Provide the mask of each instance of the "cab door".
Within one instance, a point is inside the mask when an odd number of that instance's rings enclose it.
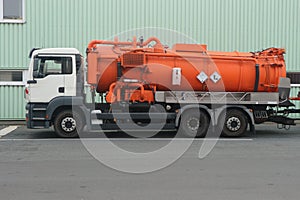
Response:
[[[32,73],[33,79],[32,81],[28,82],[29,86],[29,102],[38,102],[40,103],[45,102],[45,103],[49,102],[54,98],[61,96],[65,96],[66,92],[66,85],[65,83],[66,77],[72,75],[72,56],[62,56],[42,55],[38,55],[34,60],[36,66]]]

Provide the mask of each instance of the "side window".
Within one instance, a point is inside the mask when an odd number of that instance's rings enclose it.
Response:
[[[0,0],[0,23],[24,23],[25,21],[25,0]]]
[[[24,85],[26,83],[27,79],[27,70],[0,70],[0,86],[3,85]]]
[[[33,70],[35,70],[33,75],[35,79],[36,78],[43,78],[50,75],[57,75],[72,74],[72,58],[68,57],[36,57],[35,60],[37,66],[38,67]]]
[[[62,74],[62,63],[58,60],[45,60],[44,65],[45,73],[46,75],[53,74]]]

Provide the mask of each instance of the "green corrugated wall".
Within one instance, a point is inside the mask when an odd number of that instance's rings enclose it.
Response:
[[[24,87],[22,86],[0,86],[0,119],[3,120],[21,120],[25,118],[25,112],[24,91]]]
[[[157,27],[174,30],[187,35],[199,42],[208,44],[208,49],[224,51],[254,51],[273,46],[287,48],[286,60],[288,71],[300,71],[299,63],[300,59],[299,52],[300,41],[299,37],[300,27],[300,0],[290,0],[286,1],[278,0],[185,0],[84,0],[26,0],[26,24],[6,24],[0,23],[0,69],[26,69],[28,62],[28,54],[31,48],[36,47],[76,47],[84,54],[88,42],[93,39],[107,39],[118,33],[137,28],[150,27]],[[23,96],[19,94],[19,88],[13,87],[9,90],[1,90],[0,114],[4,108],[15,107],[15,102],[2,96],[12,96],[12,100]],[[0,115],[0,119],[14,117],[14,114],[7,113]],[[24,112],[21,108],[19,112],[15,115],[18,119]],[[17,103],[23,101],[19,99]]]

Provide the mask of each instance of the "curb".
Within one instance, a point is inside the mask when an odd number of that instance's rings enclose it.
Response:
[[[1,126],[6,125],[26,125],[26,121],[24,120],[0,120],[0,124]]]

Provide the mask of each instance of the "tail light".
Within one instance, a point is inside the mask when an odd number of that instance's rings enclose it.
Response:
[[[26,87],[24,91],[26,95],[29,95],[29,91],[27,87]]]
[[[24,93],[24,99],[28,100],[27,99],[29,98],[29,89],[26,87],[25,86]]]

